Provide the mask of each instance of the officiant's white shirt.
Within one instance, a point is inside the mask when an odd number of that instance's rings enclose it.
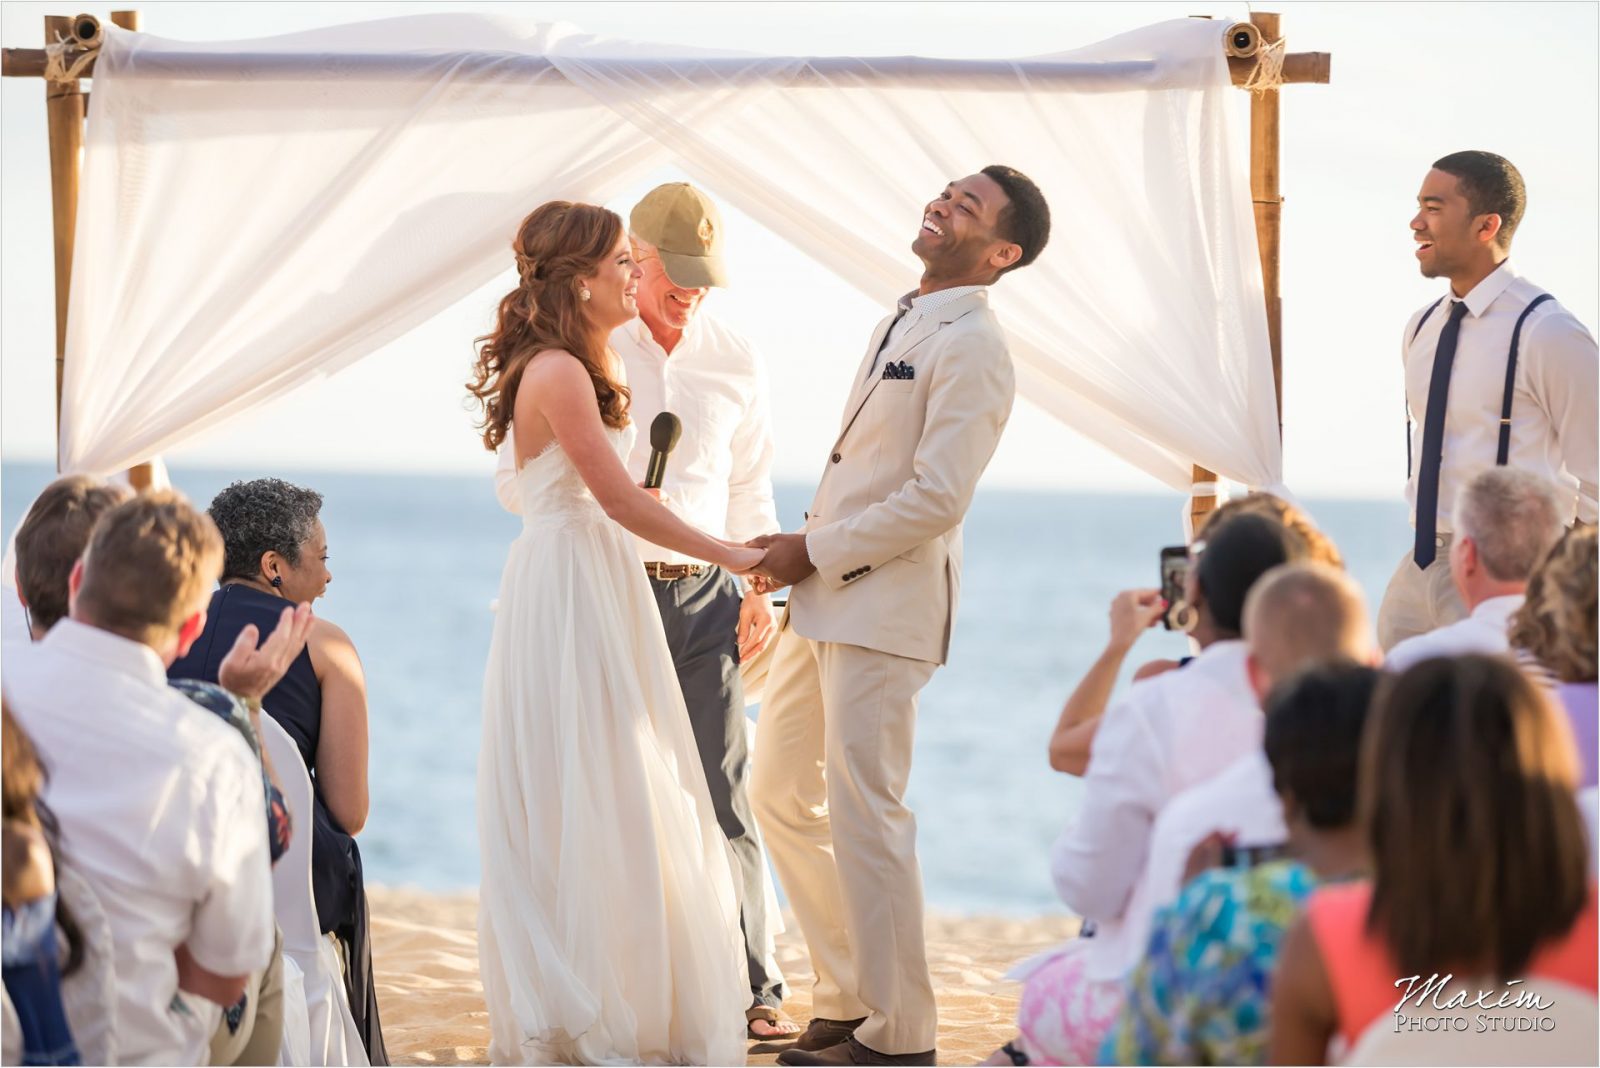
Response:
[[[636,318],[614,330],[609,341],[623,362],[631,395],[630,416],[638,429],[627,464],[631,478],[642,483],[651,451],[649,427],[660,412],[669,410],[680,418],[683,435],[668,459],[663,487],[670,508],[687,522],[712,536],[740,541],[779,531],[770,479],[774,453],[767,376],[758,354],[747,340],[704,311],[692,320],[670,356],[655,340],[643,320]],[[503,507],[516,513],[515,448],[510,433],[499,450],[495,489]],[[635,539],[642,561],[690,562],[684,555]]]

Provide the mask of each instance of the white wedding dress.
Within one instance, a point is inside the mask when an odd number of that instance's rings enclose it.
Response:
[[[485,681],[477,798],[482,877],[478,926],[480,970],[492,1030],[491,1061],[496,1064],[745,1063],[745,1011],[750,999],[731,852],[718,828],[656,605],[629,533],[605,515],[560,446],[554,445],[525,463],[516,477],[524,523],[504,568]],[[626,456],[635,432],[632,426],[608,433],[620,455]]]

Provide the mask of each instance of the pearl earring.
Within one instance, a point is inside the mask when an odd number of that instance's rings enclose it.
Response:
[[[590,300],[592,295],[590,290],[586,287],[584,287],[579,290],[579,299],[586,302]]]

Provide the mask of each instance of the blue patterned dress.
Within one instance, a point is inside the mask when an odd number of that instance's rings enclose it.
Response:
[[[1157,912],[1145,956],[1129,978],[1124,1007],[1100,1049],[1101,1064],[1218,1064],[1251,1065],[1264,1063],[1270,1024],[1270,984],[1284,933],[1302,911],[1317,881],[1309,869],[1294,861],[1278,861],[1251,868],[1210,870],[1187,884],[1176,903]]]

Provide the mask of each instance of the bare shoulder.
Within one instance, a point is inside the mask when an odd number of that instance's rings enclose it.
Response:
[[[353,642],[348,635],[340,626],[322,617],[315,617],[308,638],[308,644],[314,656],[320,659],[342,656],[355,656],[356,652]]]
[[[552,384],[574,381],[588,382],[588,372],[577,356],[565,349],[546,349],[532,355],[524,373],[524,380]]]

